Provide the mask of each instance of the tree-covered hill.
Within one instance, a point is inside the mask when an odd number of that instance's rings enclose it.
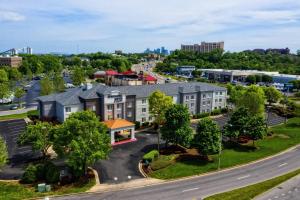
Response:
[[[235,69],[239,69],[248,70],[252,69],[270,71],[279,71],[280,73],[295,74],[300,74],[300,55],[288,54],[288,55],[272,53],[260,53],[248,51],[242,52],[234,52],[236,53],[226,52],[224,53],[220,50],[216,50],[209,53],[201,53],[191,52],[176,50],[161,63],[158,64],[156,70],[162,72],[174,72],[177,65],[195,65],[198,69],[205,68],[212,68]]]

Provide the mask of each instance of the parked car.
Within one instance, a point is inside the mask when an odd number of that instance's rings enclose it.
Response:
[[[10,108],[10,110],[17,110],[18,108],[18,106],[16,105],[12,105]]]

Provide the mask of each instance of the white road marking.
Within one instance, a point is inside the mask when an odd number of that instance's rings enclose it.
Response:
[[[281,164],[277,167],[282,167],[288,164],[289,163],[284,163],[282,164]]]
[[[243,176],[236,179],[239,180],[240,180],[250,177],[250,175],[245,175],[247,176]]]
[[[192,189],[187,189],[182,191],[182,192],[186,192],[196,190],[200,189],[198,188],[190,188]]]

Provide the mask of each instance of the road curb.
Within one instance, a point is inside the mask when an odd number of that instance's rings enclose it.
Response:
[[[138,166],[140,172],[143,176],[144,178],[148,178],[148,177],[147,173],[144,172],[143,167],[142,160],[140,160]]]

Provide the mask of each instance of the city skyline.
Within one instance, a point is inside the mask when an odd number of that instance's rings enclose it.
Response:
[[[68,53],[97,52],[95,51],[112,52],[116,49],[121,49],[125,52],[142,52],[147,48],[154,48],[158,46],[164,46],[168,49],[180,49],[180,44],[195,44],[204,41],[225,41],[225,51],[239,51],[258,48],[283,48],[288,47],[294,52],[299,49],[300,43],[298,36],[300,29],[300,3],[290,0],[278,0],[274,1],[266,0],[246,2],[241,0],[227,1],[216,0],[212,2],[208,2],[192,0],[182,1],[141,1],[135,0],[121,1],[101,1],[91,0],[83,1],[40,1],[38,6],[34,0],[30,0],[24,3],[14,0],[2,0],[0,4],[0,25],[1,31],[0,46],[3,51],[12,48],[20,48],[26,46],[31,46],[35,53],[60,52]]]

